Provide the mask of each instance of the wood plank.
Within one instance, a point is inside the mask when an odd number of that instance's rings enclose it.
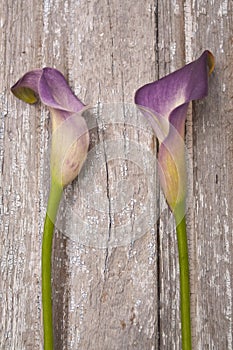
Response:
[[[233,104],[232,93],[233,89],[232,82],[232,68],[229,64],[233,57],[232,46],[233,24],[233,9],[231,1],[214,1],[207,4],[205,1],[195,1],[190,8],[190,37],[189,48],[193,48],[189,55],[194,55],[194,49],[199,52],[208,47],[216,57],[216,68],[210,80],[209,96],[205,100],[193,103],[193,143],[194,163],[193,174],[194,180],[193,184],[195,208],[194,213],[194,241],[193,288],[194,297],[193,313],[195,317],[195,330],[194,335],[196,349],[233,349],[233,342],[232,317],[233,313],[232,300],[233,275],[232,264],[233,259],[232,248],[232,190],[233,186],[232,179],[233,131],[232,116]]]
[[[0,228],[1,236],[0,253],[1,279],[0,294],[1,298],[0,307],[1,320],[0,345],[1,349],[23,349],[28,348],[41,349],[42,337],[41,329],[40,276],[40,243],[41,231],[39,189],[39,178],[40,122],[39,111],[15,100],[10,91],[10,87],[21,75],[24,71],[39,65],[38,51],[40,40],[40,35],[35,24],[36,22],[41,29],[40,4],[26,1],[9,1],[1,3],[0,55],[1,61],[0,67],[1,73],[0,85],[1,99],[1,133],[0,137],[1,161],[1,174],[0,187],[1,213]]]
[[[133,243],[125,247],[101,249],[80,246],[70,241],[67,242],[69,279],[69,299],[67,323],[67,348],[75,347],[93,349],[107,349],[152,347],[156,341],[157,323],[157,305],[155,301],[157,292],[155,282],[156,268],[154,264],[156,257],[156,240],[155,233],[152,226],[151,232],[141,238],[139,242]],[[147,37],[147,28],[154,29],[154,19],[150,1],[134,6],[130,1],[128,5],[114,1],[110,3],[99,1],[91,4],[83,2],[78,8],[74,3],[70,8],[69,20],[72,24],[69,29],[67,54],[69,75],[74,83],[74,87],[86,103],[94,104],[98,101],[108,103],[125,101],[132,102],[134,93],[137,87],[149,80],[154,79],[153,75],[155,71],[154,60],[153,36]],[[101,169],[103,192],[103,200],[108,195],[106,191],[109,186],[111,192],[111,169],[117,168],[116,159],[108,167],[108,172],[105,164],[99,164],[95,179],[98,183],[98,174]],[[114,138],[114,130],[103,130],[100,120],[99,125],[98,137],[106,142]],[[63,340],[58,338],[58,344],[65,346]],[[83,210],[86,215],[91,213],[84,206]],[[131,136],[137,141],[138,131]],[[151,146],[151,137],[145,143]],[[92,197],[90,197],[87,206],[91,206]],[[92,208],[93,215],[98,208]],[[91,147],[95,148],[95,138]],[[60,300],[56,302],[60,309]],[[123,134],[122,127],[118,134]],[[128,182],[132,176],[129,172]],[[54,17],[60,12],[56,10]],[[142,13],[139,18],[136,13]]]

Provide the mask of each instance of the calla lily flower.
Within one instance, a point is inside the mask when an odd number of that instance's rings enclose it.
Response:
[[[84,104],[74,95],[62,74],[58,70],[51,68],[44,68],[31,71],[25,74],[11,89],[14,95],[20,99],[30,104],[36,103],[38,99],[49,108],[52,121],[52,137],[51,160],[51,173],[52,181],[63,187],[76,178],[86,158],[89,145],[89,135],[86,123],[80,112],[85,108]]]
[[[149,120],[160,143],[158,155],[159,172],[160,180],[167,202],[171,209],[176,215],[181,220],[184,215],[184,205],[186,193],[186,177],[184,147],[184,137],[185,123],[188,105],[190,101],[202,98],[206,96],[208,91],[208,75],[213,71],[214,65],[214,57],[209,51],[205,51],[198,59],[180,69],[157,81],[146,85],[137,90],[135,96],[135,102],[139,107],[145,117]]]
[[[73,94],[64,77],[60,72],[52,68],[45,68],[31,71],[25,74],[11,89],[14,95],[20,99],[30,104],[36,103],[39,99],[49,108],[52,121],[52,131],[51,164],[51,184],[45,221],[42,245],[42,303],[43,315],[44,337],[44,350],[53,350],[53,327],[52,304],[51,265],[52,243],[53,239],[54,225],[64,187],[74,180],[78,174],[86,158],[89,145],[89,135],[87,126],[85,121],[81,114],[84,106],[80,100]]]
[[[135,101],[145,117],[150,123],[159,141],[159,145],[158,158],[160,182],[169,206],[175,216],[179,258],[180,276],[180,294],[181,316],[182,346],[183,350],[192,350],[191,324],[190,301],[189,267],[185,212],[186,184],[185,147],[184,143],[185,123],[189,101],[206,97],[208,90],[208,75],[214,70],[214,57],[209,51],[205,51],[197,60],[159,80],[141,87],[135,94]]]

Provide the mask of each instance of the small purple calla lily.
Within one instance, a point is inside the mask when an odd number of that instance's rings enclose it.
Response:
[[[51,173],[52,181],[63,187],[70,183],[78,174],[86,158],[89,145],[89,135],[86,123],[80,113],[85,107],[81,101],[74,95],[62,74],[58,70],[51,68],[45,68],[31,71],[25,74],[11,89],[12,93],[20,99],[30,104],[34,104],[40,99],[50,110],[52,122],[52,130],[51,167]]]
[[[73,94],[64,77],[60,72],[52,68],[45,68],[31,71],[25,74],[11,89],[14,95],[20,99],[30,104],[36,103],[39,99],[49,108],[52,121],[52,133],[51,164],[51,183],[45,220],[42,244],[42,301],[44,336],[44,350],[49,350],[53,349],[53,327],[52,304],[51,265],[52,246],[54,226],[64,186],[68,185],[78,174],[86,158],[89,145],[89,135],[87,126],[85,121],[81,114],[84,106],[77,97]]]
[[[184,215],[184,204],[186,193],[186,176],[184,150],[184,135],[185,123],[188,105],[191,100],[199,99],[205,97],[208,91],[208,75],[214,70],[214,57],[209,51],[205,51],[198,59],[180,69],[157,81],[146,85],[137,90],[135,97],[135,102],[138,106],[147,120],[149,120],[160,143],[158,157],[160,181],[167,201],[172,211],[177,213],[180,221]]]

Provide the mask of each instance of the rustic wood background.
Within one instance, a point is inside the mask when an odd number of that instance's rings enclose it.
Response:
[[[39,104],[33,107],[17,100],[10,94],[10,88],[26,71],[38,67],[51,66],[60,69],[79,98],[87,104],[120,102],[131,103],[136,89],[143,84],[157,79],[198,57],[206,49],[210,49],[216,57],[216,67],[211,79],[208,99],[191,104],[187,125],[187,144],[189,155],[189,202],[188,217],[192,296],[193,348],[200,350],[206,349],[233,350],[233,290],[232,203],[233,126],[232,122],[233,104],[233,0],[154,0],[135,1],[111,0],[2,0],[0,7],[0,91],[1,115],[0,138],[1,186],[0,193],[1,230],[0,241],[0,348],[6,350],[43,349],[42,340],[40,268],[41,238],[45,213],[47,190],[45,183],[49,173],[48,158],[50,127],[48,110]],[[152,218],[152,224],[136,241],[119,247],[98,248],[73,241],[62,234],[62,227],[56,231],[53,256],[55,337],[56,349],[103,349],[107,350],[130,349],[181,349],[179,306],[179,273],[175,233],[172,227],[169,211],[165,209],[157,222]],[[155,156],[155,141],[150,131],[138,136],[137,128],[130,133],[126,128],[121,134],[142,144]],[[155,169],[151,169],[154,180],[153,200],[149,210],[157,214],[159,207],[166,208],[163,197],[159,192]],[[104,139],[114,139],[115,128],[104,130],[100,125],[93,132],[92,148],[95,146],[95,133]],[[103,169],[95,174],[100,186],[111,191],[110,180]],[[66,189],[66,200],[72,202],[75,193],[79,199],[79,180]],[[84,218],[91,213],[82,202],[79,208]],[[137,180],[130,171],[127,180],[132,186]],[[111,166],[117,167],[113,160],[104,169],[111,175]]]

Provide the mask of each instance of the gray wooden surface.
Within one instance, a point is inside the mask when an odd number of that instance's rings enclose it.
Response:
[[[193,103],[189,111],[186,142],[189,155],[189,200],[188,217],[192,296],[193,347],[198,350],[209,349],[229,350],[233,348],[233,300],[232,197],[233,129],[232,123],[233,103],[233,17],[232,0],[169,0],[157,1],[85,0],[7,0],[0,3],[0,102],[1,106],[0,145],[1,176],[0,181],[0,231],[0,348],[5,350],[42,349],[40,266],[41,239],[48,191],[50,123],[48,110],[41,105],[29,106],[15,99],[8,89],[28,70],[49,65],[61,70],[80,99],[87,104],[122,102],[127,106],[132,103],[135,90],[143,84],[163,76],[196,58],[208,47],[216,57],[216,69],[210,80],[209,97],[202,101]],[[100,117],[92,130],[90,172],[85,183],[83,172],[80,179],[66,189],[64,205],[67,213],[74,213],[69,220],[65,214],[55,233],[53,264],[55,337],[56,349],[102,349],[106,350],[131,349],[181,349],[179,307],[179,273],[175,233],[172,220],[159,190],[155,166],[150,162],[155,156],[155,138],[140,118],[111,125],[108,114]],[[123,232],[125,222],[131,226],[131,235],[139,239],[131,243],[125,239],[120,247],[111,245],[111,237],[117,224]],[[98,219],[109,244],[93,243],[91,233],[93,217]],[[120,207],[124,190],[128,189],[135,202],[130,215],[124,217]],[[139,235],[133,221],[140,213],[140,204],[148,205],[142,231]],[[118,145],[117,152],[121,151],[120,143],[125,145],[120,160],[113,156],[108,162],[108,153],[113,140]],[[81,237],[75,226],[78,215],[88,228]],[[133,153],[126,148],[136,144],[139,149],[139,159],[135,162]],[[100,190],[100,197],[93,201],[91,189],[94,183]],[[112,219],[111,195],[119,207]],[[154,186],[150,194],[147,190],[152,180]],[[163,209],[157,223],[156,219],[159,208]],[[114,187],[114,179],[123,188]],[[91,241],[85,245],[85,236]]]

